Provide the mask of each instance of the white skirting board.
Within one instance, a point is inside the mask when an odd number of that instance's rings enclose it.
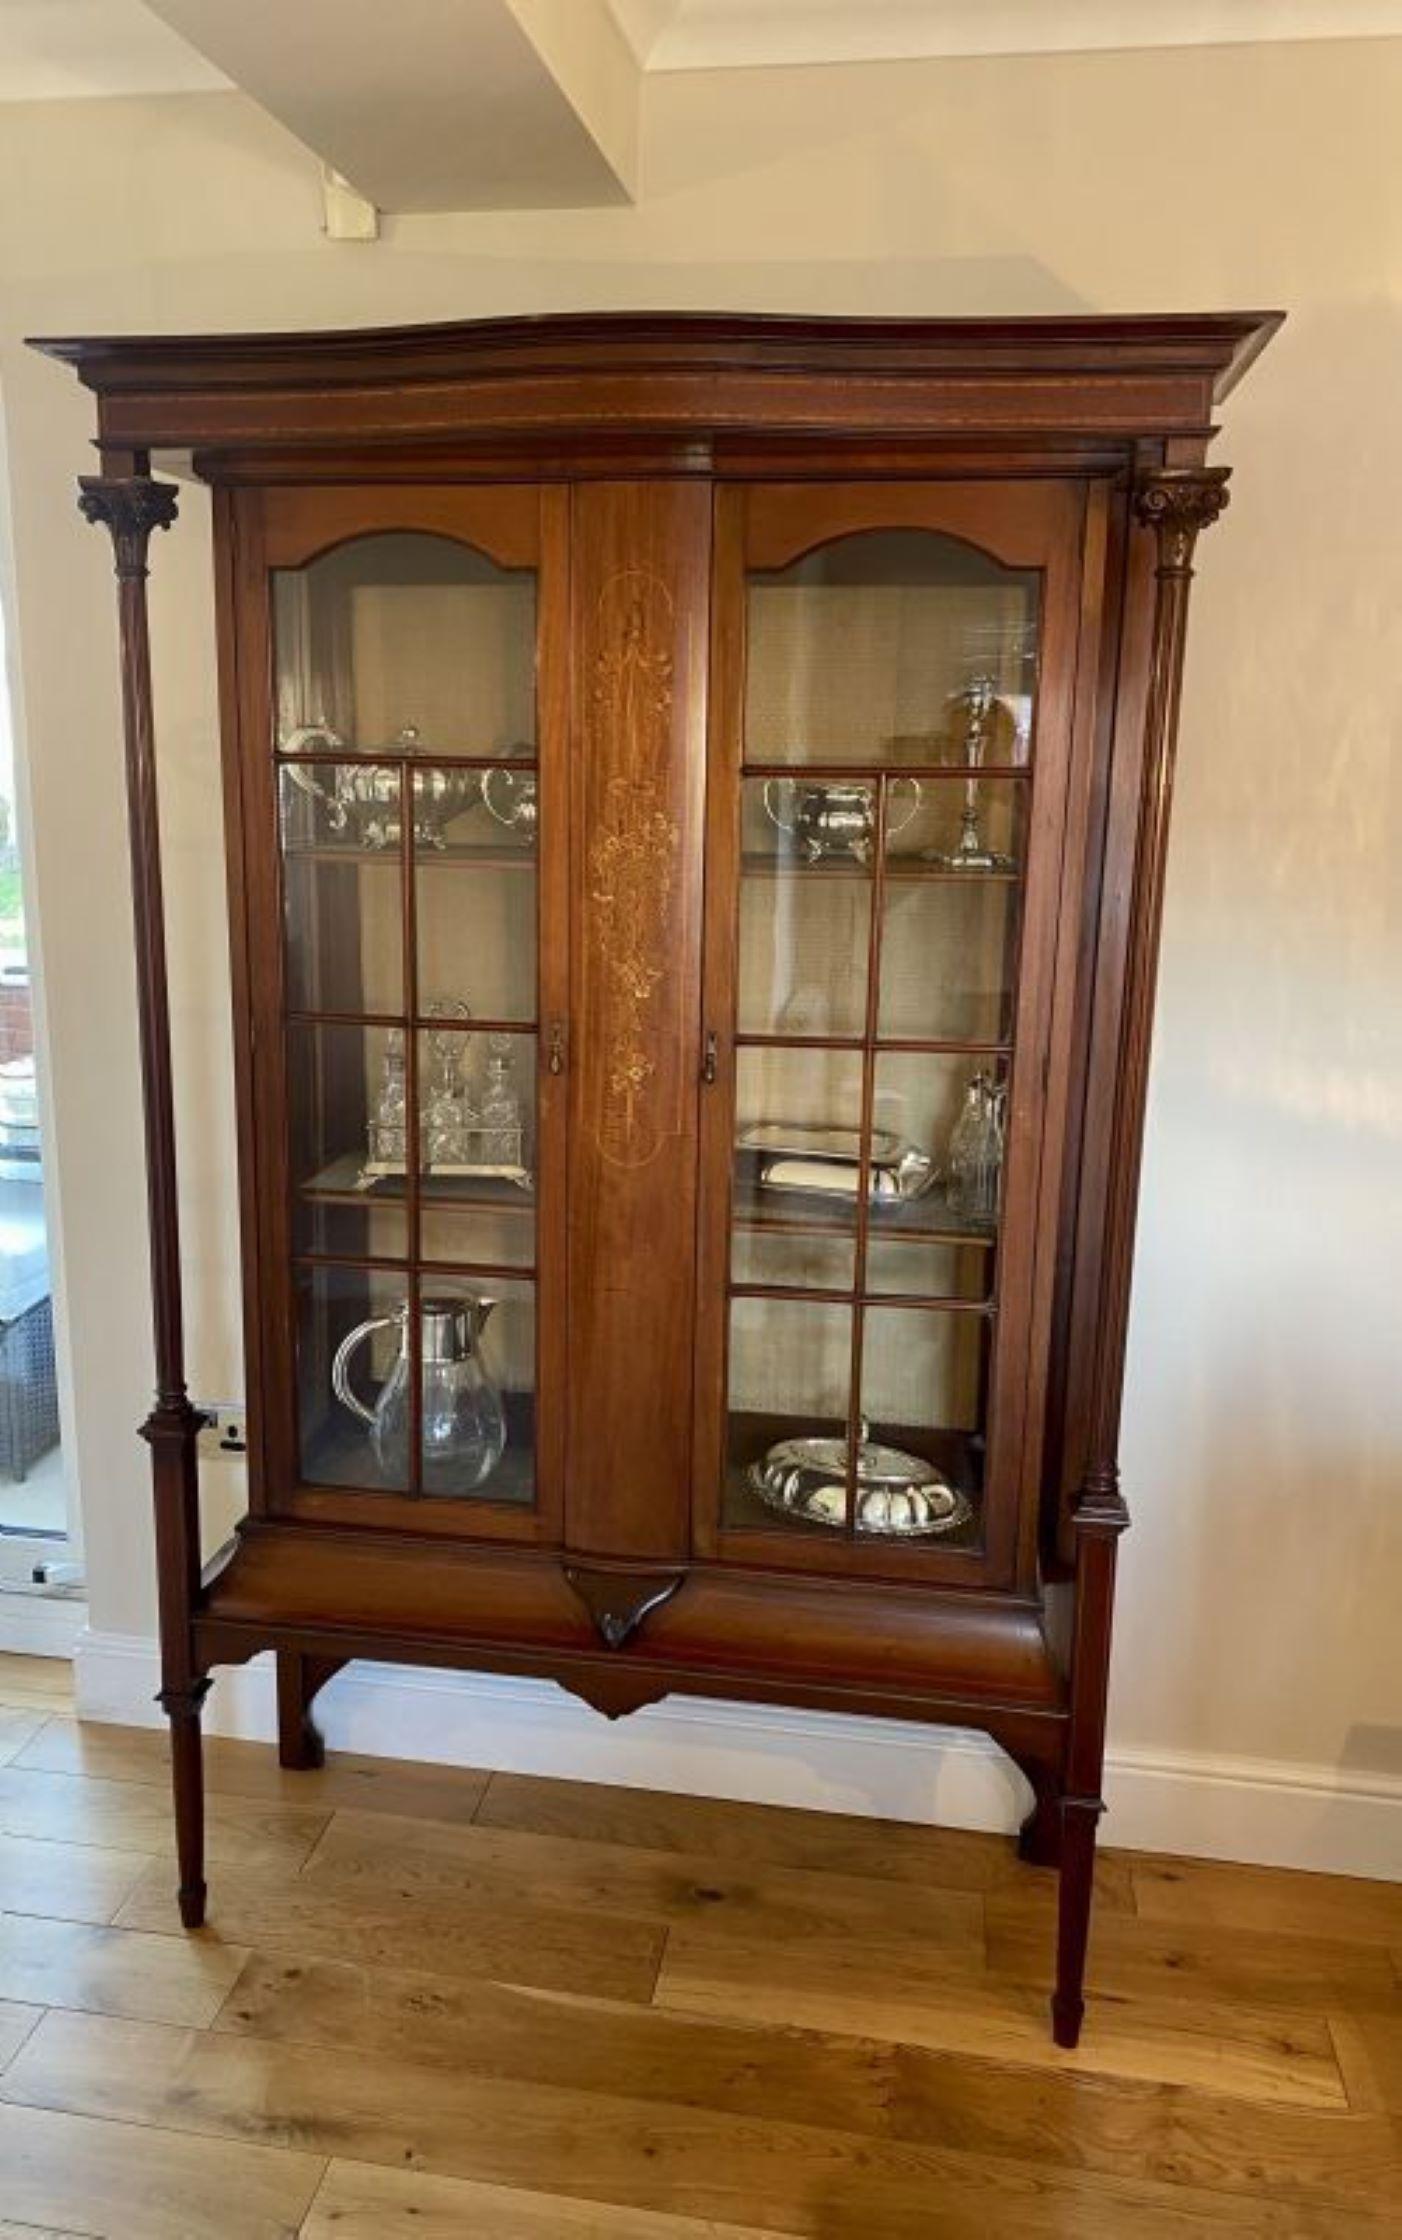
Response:
[[[612,1723],[548,1682],[357,1662],[337,1677],[317,1699],[317,1717],[329,1746],[369,1754],[976,1829],[1013,1830],[1030,1801],[1025,1783],[1001,1752],[983,1736],[919,1725],[677,1697]],[[1110,1748],[1102,1840],[1111,1845],[1387,1879],[1402,1879],[1402,1779],[1345,1776],[1328,1767]],[[75,1658],[77,1705],[84,1719],[158,1726],[158,1651],[151,1640],[84,1631]],[[261,1657],[244,1667],[217,1672],[204,1716],[208,1732],[267,1741],[276,1733],[273,1659]]]
[[[8,1591],[0,1587],[0,1652],[69,1659],[75,1657],[78,1643],[86,1628],[87,1603],[80,1598],[45,1594],[36,1590]]]

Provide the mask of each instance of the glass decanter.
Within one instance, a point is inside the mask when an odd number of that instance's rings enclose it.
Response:
[[[485,1296],[424,1295],[420,1307],[422,1492],[439,1497],[462,1495],[482,1484],[498,1465],[507,1443],[503,1399],[481,1360],[481,1337],[496,1302]],[[379,1470],[390,1485],[404,1485],[408,1480],[411,1372],[408,1301],[401,1302],[392,1314],[370,1318],[348,1333],[336,1351],[330,1377],[337,1400],[368,1425]],[[361,1344],[380,1330],[399,1331],[397,1358],[372,1407],[366,1406],[349,1382],[350,1361]]]
[[[369,1157],[373,1165],[384,1168],[403,1168],[406,1161],[407,1139],[407,1093],[404,1031],[393,1027],[386,1034],[380,1087],[369,1129]]]
[[[465,1165],[468,1155],[468,1129],[474,1117],[462,1084],[463,1037],[438,1031],[428,1037],[437,1073],[426,1102],[422,1124],[423,1161],[427,1170],[441,1172]]]
[[[997,1214],[1004,1145],[1005,1086],[988,1073],[979,1070],[968,1081],[963,1105],[949,1139],[946,1166],[948,1203],[952,1211],[979,1223],[993,1222]]]
[[[483,1162],[487,1167],[519,1169],[525,1165],[525,1153],[522,1102],[514,1081],[511,1037],[497,1033],[490,1038],[486,1080],[479,1110],[480,1138]]]

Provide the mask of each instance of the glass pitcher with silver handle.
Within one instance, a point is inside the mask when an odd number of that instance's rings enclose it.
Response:
[[[483,1484],[499,1463],[507,1443],[502,1395],[482,1364],[481,1337],[496,1301],[474,1295],[424,1295],[420,1304],[422,1487],[425,1494],[449,1497],[466,1493]],[[382,1473],[391,1484],[407,1481],[411,1414],[410,1387],[409,1305],[406,1299],[389,1314],[369,1318],[347,1334],[336,1351],[331,1370],[332,1390],[341,1404],[370,1427],[371,1442]],[[400,1334],[396,1360],[372,1407],[366,1405],[350,1384],[350,1364],[359,1347],[378,1331],[394,1329]]]
[[[373,762],[374,753],[397,757],[425,753],[417,728],[408,725],[380,749],[348,750],[346,741],[330,726],[320,723],[298,727],[283,741],[282,751],[288,756],[355,751],[357,760],[337,765],[330,785],[308,763],[289,761],[284,765],[292,782],[323,805],[331,831],[352,836],[367,852],[398,849],[402,835],[400,775],[393,765]],[[480,772],[468,768],[431,766],[412,770],[408,780],[412,793],[415,844],[422,848],[445,849],[445,827],[475,803],[481,792]]]

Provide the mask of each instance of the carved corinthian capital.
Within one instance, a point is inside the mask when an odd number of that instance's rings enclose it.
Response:
[[[1159,552],[1158,569],[1160,576],[1190,576],[1197,535],[1215,522],[1230,501],[1226,485],[1232,470],[1225,466],[1164,467],[1148,471],[1135,485],[1133,499],[1136,516],[1140,523],[1157,531]]]
[[[148,476],[120,477],[85,476],[79,478],[79,507],[86,520],[107,526],[113,538],[116,573],[119,580],[135,580],[146,576],[149,539],[153,529],[168,529],[177,516],[178,486],[154,480]]]

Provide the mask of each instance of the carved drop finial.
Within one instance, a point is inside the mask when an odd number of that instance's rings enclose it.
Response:
[[[79,509],[88,521],[108,527],[113,540],[117,579],[134,580],[146,576],[149,537],[154,529],[168,529],[177,516],[178,486],[144,476],[122,477],[83,476],[79,478]]]
[[[1229,504],[1228,480],[1232,469],[1225,466],[1164,467],[1149,471],[1136,484],[1133,498],[1135,514],[1140,523],[1157,531],[1160,575],[1190,576],[1197,537],[1203,529],[1212,525]]]

